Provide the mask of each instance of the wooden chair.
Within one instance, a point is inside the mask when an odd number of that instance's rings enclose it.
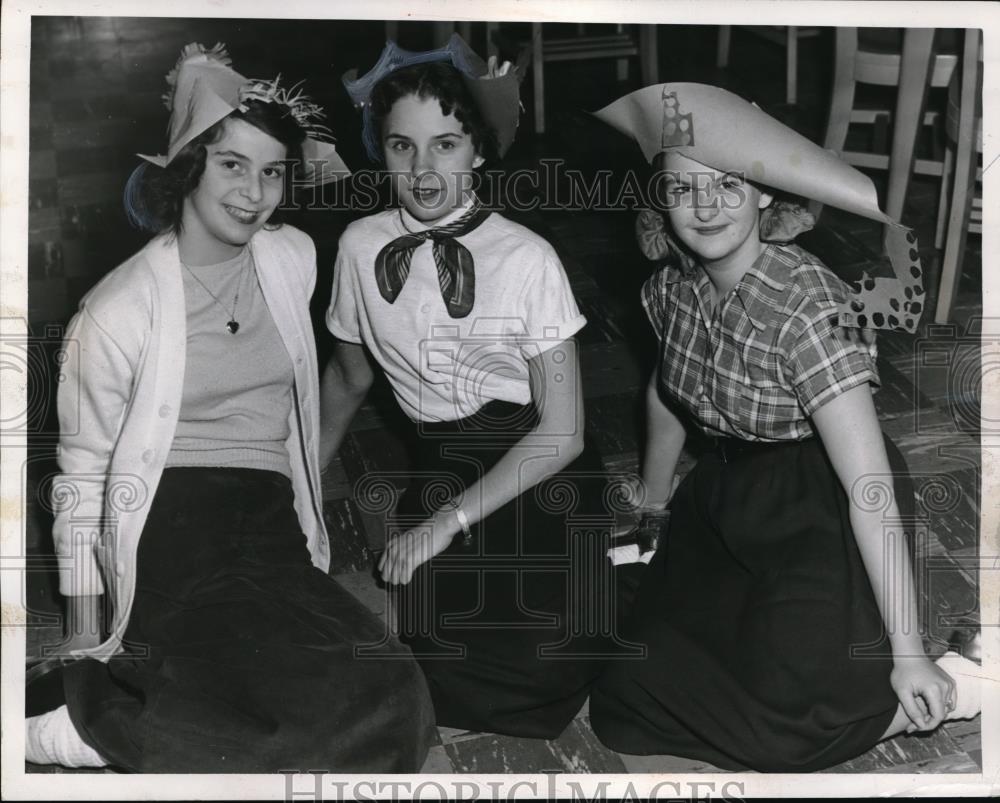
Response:
[[[797,104],[797,68],[799,39],[819,36],[821,28],[811,27],[781,26],[739,26],[749,32],[786,47],[786,102],[790,105]],[[718,36],[716,66],[722,70],[728,66],[732,26],[720,26]]]
[[[977,166],[977,154],[982,154],[982,121],[983,53],[980,31],[971,27],[966,30],[960,83],[952,80],[945,124],[946,133],[950,142],[946,157],[938,215],[938,241],[942,239],[946,219],[947,231],[941,265],[940,287],[934,317],[935,323],[947,323],[952,311],[965,253],[967,231],[982,232],[982,195],[974,193],[975,183],[982,180],[982,168]],[[945,201],[953,161],[955,167],[950,206]]]
[[[846,162],[859,167],[890,170],[885,211],[898,220],[901,214],[911,172],[939,176],[943,174],[943,162],[934,160],[914,159],[915,145],[920,121],[933,125],[937,116],[930,113],[922,115],[929,87],[947,87],[959,56],[952,54],[932,55],[935,29],[907,28],[902,37],[902,52],[889,52],[879,49],[863,49],[859,47],[857,28],[837,28],[834,82],[824,147],[837,152]],[[891,154],[843,150],[851,123],[877,123],[894,118]],[[898,87],[895,110],[854,108],[857,83]],[[822,207],[814,202],[809,209],[818,216]]]
[[[634,57],[639,59],[643,86],[657,83],[657,25],[626,26],[622,24],[615,24],[615,32],[588,36],[580,25],[577,29],[577,35],[570,37],[543,37],[543,23],[531,23],[532,66],[534,101],[535,132],[540,134],[545,132],[545,90],[544,65],[548,62],[559,62],[614,58],[618,63],[618,80],[628,80],[628,59]]]

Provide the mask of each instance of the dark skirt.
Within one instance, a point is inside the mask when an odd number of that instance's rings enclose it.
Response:
[[[579,711],[600,668],[609,642],[607,537],[607,514],[602,505],[603,467],[595,451],[588,449],[561,473],[524,492],[476,526],[467,545],[460,535],[446,551],[420,567],[409,584],[398,589],[396,600],[402,640],[411,647],[427,678],[439,726],[538,738],[556,738]],[[418,522],[447,499],[478,480],[535,424],[534,408],[493,401],[469,418],[454,422],[414,425],[412,446],[417,458],[417,471],[397,510],[399,526]]]
[[[647,646],[646,659],[612,661],[591,694],[591,719],[595,732],[609,748],[629,754],[668,754],[704,760],[722,768],[791,772],[819,770],[856,756],[878,743],[897,711],[898,700],[890,685],[891,650],[850,523],[847,497],[818,439],[756,447],[704,454],[675,492],[668,532],[645,572],[625,635]],[[912,511],[913,492],[899,451],[887,440],[901,514]]]
[[[415,772],[420,769],[432,739],[433,715],[424,681],[407,648],[385,637],[385,626],[347,591],[312,564],[294,508],[291,481],[278,473],[238,468],[177,468],[164,471],[138,548],[137,591],[125,638],[125,651],[105,664],[92,659],[74,662],[64,669],[64,688],[70,715],[82,738],[113,765],[135,772],[271,772],[294,769],[339,772]],[[355,657],[355,645],[383,643],[380,654]]]

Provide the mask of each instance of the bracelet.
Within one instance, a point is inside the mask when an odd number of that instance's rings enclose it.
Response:
[[[661,503],[647,503],[645,497],[646,497],[645,486],[641,479],[635,477],[635,480],[629,479],[625,481],[633,511],[639,514],[650,514],[661,513],[667,511],[670,501],[669,499]],[[637,496],[643,500],[643,504],[636,504]]]
[[[457,520],[461,529],[463,536],[463,545],[468,546],[471,542],[472,536],[470,523],[466,514],[457,501],[453,500],[448,500],[445,504],[454,511]]]

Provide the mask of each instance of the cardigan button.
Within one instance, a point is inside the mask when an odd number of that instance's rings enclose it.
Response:
[[[119,578],[123,578],[126,574],[126,565],[124,561],[119,561],[116,565],[116,573]]]
[[[163,418],[167,418],[169,416],[171,409],[169,405],[163,404],[159,409],[159,417]]]
[[[153,450],[148,449],[143,452],[141,457],[142,461],[147,464],[151,462],[153,458],[154,454]]]

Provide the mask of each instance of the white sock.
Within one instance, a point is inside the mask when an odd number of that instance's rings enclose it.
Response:
[[[631,544],[611,548],[607,551],[607,555],[610,559],[613,565],[627,564],[641,562],[648,564],[656,553],[652,550],[640,555],[640,550],[638,544]]]
[[[26,722],[25,759],[30,762],[38,764],[58,764],[69,768],[106,766],[107,762],[95,751],[81,739],[70,718],[67,706],[63,705],[55,710],[36,716],[28,718]]]
[[[937,666],[946,672],[955,682],[955,709],[947,715],[945,719],[971,719],[981,712],[981,686],[984,675],[982,667],[954,652],[948,651],[935,662]]]

